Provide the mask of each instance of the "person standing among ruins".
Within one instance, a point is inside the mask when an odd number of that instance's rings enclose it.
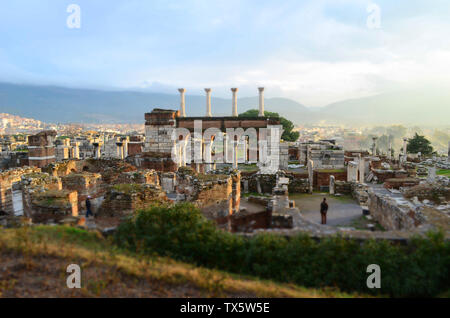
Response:
[[[321,224],[326,224],[326,220],[328,208],[328,205],[326,201],[326,198],[324,198],[320,206],[321,220]]]
[[[91,196],[88,196],[86,199],[85,203],[86,205],[86,218],[90,217],[89,216],[89,215],[93,216],[93,214],[91,210],[91,201],[90,203]]]

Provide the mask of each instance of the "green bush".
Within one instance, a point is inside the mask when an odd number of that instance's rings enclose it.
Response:
[[[445,241],[442,233],[430,233],[427,238],[413,238],[407,246],[394,244],[390,242],[369,240],[363,243],[337,236],[329,237],[317,242],[305,235],[299,235],[288,239],[282,236],[271,234],[260,234],[249,239],[217,229],[214,223],[205,219],[199,210],[190,204],[185,203],[172,206],[159,206],[137,212],[134,218],[120,226],[115,236],[116,243],[133,251],[150,254],[155,253],[202,266],[284,282],[293,283],[307,287],[332,287],[348,292],[373,293],[394,296],[436,296],[449,290],[450,243]],[[378,264],[381,268],[381,289],[367,289],[366,282],[368,275],[365,270],[369,264]]]

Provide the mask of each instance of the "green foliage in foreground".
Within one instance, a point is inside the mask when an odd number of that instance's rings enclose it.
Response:
[[[343,291],[371,293],[395,296],[436,296],[448,291],[450,284],[450,243],[445,241],[442,233],[430,233],[427,238],[415,238],[406,246],[395,245],[386,241],[376,241],[372,240],[362,243],[340,237],[330,237],[317,242],[307,236],[301,235],[289,239],[273,234],[261,234],[249,239],[219,230],[214,224],[203,217],[199,210],[188,203],[171,206],[160,206],[137,212],[134,218],[120,226],[115,236],[115,240],[118,245],[140,253],[158,254],[193,263],[197,265],[266,278],[282,282],[293,283],[307,287],[336,287]],[[378,264],[381,268],[381,289],[367,289],[366,284],[367,276],[366,269],[369,264]]]

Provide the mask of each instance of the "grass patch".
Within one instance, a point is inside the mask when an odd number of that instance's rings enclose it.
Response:
[[[78,291],[82,296],[123,297],[123,284],[132,285],[131,290],[139,297],[150,289],[145,284],[156,285],[159,291],[169,290],[168,296],[174,291],[178,293],[185,289],[197,290],[196,296],[203,297],[344,297],[365,296],[340,292],[335,289],[314,289],[301,287],[290,284],[282,284],[246,275],[231,274],[223,271],[201,267],[174,260],[168,257],[162,257],[151,254],[123,249],[113,244],[110,239],[103,238],[100,234],[66,226],[38,226],[15,229],[0,230],[0,259],[5,262],[22,262],[26,267],[26,271],[14,270],[15,284],[3,279],[0,272],[0,294],[10,292],[17,286],[19,293],[31,293],[35,285],[23,286],[20,277],[34,270],[38,272],[39,279],[44,281],[46,287],[50,286],[45,282],[57,281],[56,288],[47,288],[44,297],[72,296],[65,286],[66,277],[65,266],[72,263],[80,264],[84,278],[91,271],[89,279],[82,279],[82,289]],[[56,260],[60,260],[57,268],[51,267],[41,273],[40,268]],[[39,293],[44,289],[38,287]]]
[[[436,174],[438,175],[447,176],[445,177],[450,177],[450,169],[441,169],[437,171]]]

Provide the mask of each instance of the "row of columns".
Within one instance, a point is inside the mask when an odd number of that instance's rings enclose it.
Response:
[[[186,113],[185,96],[186,88],[179,88],[178,90],[180,94],[180,117],[186,117]],[[211,96],[212,88],[205,88],[206,96],[206,117],[212,117],[211,104]],[[238,117],[237,104],[237,96],[238,88],[231,88],[232,94],[232,117]],[[258,116],[263,117],[264,115],[264,87],[258,87],[259,95],[259,112]]]
[[[208,140],[202,140],[201,142],[203,145],[202,153],[202,157],[204,157],[204,161],[206,169],[206,171],[215,170],[215,163],[212,158],[212,153],[214,140]],[[187,164],[186,152],[188,151],[188,143],[192,143],[196,141],[188,139],[180,139],[178,143],[177,147],[175,151],[179,159],[178,162],[178,166],[181,167],[186,166]],[[239,144],[243,145],[244,162],[247,162],[248,148],[247,141],[245,138],[242,143],[241,143],[235,139],[233,143],[232,161],[232,165],[233,169],[237,169],[239,161],[238,156],[238,152]],[[224,136],[225,140],[223,142],[223,157],[224,162],[228,162],[226,158],[228,158],[229,154],[227,136]]]

